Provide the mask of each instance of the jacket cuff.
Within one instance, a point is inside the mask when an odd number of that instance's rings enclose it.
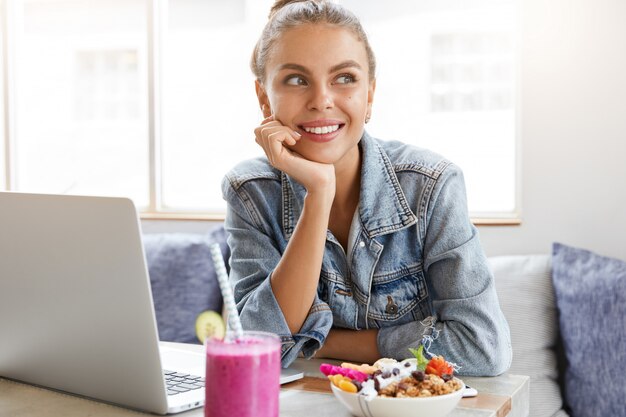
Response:
[[[299,332],[293,335],[292,339],[293,341],[291,346],[283,350],[281,361],[283,367],[289,366],[298,356],[301,351],[305,359],[310,359],[319,350],[324,343],[332,326],[332,313],[328,305],[316,298],[313,305]]]
[[[322,346],[332,326],[332,314],[330,307],[316,296],[313,304],[299,332],[292,335],[270,285],[269,276],[253,291],[249,297],[241,302],[239,306],[242,326],[246,330],[253,330],[270,332],[279,335],[281,342],[281,365],[286,368],[297,358],[300,352],[308,359]]]

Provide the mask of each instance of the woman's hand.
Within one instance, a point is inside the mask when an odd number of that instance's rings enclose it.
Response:
[[[284,125],[273,115],[263,120],[262,124],[255,129],[256,142],[262,147],[271,165],[289,175],[305,187],[309,193],[323,192],[330,193],[334,196],[335,186],[335,173],[333,164],[325,164],[307,160],[290,148],[298,143],[301,137],[299,133]]]

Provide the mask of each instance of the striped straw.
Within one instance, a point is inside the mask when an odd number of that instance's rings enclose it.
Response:
[[[234,296],[229,281],[220,247],[218,243],[212,243],[210,247],[213,262],[215,267],[220,288],[225,306],[227,311],[229,327],[235,332],[235,339],[243,339],[243,330],[234,299]]]

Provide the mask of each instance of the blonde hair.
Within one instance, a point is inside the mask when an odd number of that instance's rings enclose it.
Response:
[[[288,29],[304,24],[314,24],[323,23],[336,26],[350,30],[365,46],[368,61],[369,79],[375,79],[376,62],[375,57],[370,45],[366,34],[358,18],[351,12],[342,6],[327,0],[277,0],[272,7],[269,15],[269,19],[253,51],[250,64],[253,73],[260,82],[265,81],[265,67],[270,52],[277,39]]]

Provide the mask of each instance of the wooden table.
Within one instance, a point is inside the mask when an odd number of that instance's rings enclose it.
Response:
[[[145,416],[146,414],[102,403],[0,378],[0,417],[84,417],[112,417]],[[529,412],[529,377],[505,374],[497,377],[487,378],[463,377],[465,383],[479,390],[478,397],[462,399],[457,408],[451,413],[449,417],[527,417]],[[305,377],[301,380],[283,385],[280,395],[280,417],[349,417],[350,415],[332,394],[329,383],[319,371],[320,360],[311,360],[297,359],[293,366],[304,371]],[[204,410],[200,408],[176,415],[182,417],[204,417]],[[198,345],[167,344],[179,348],[183,347],[193,350],[203,349]]]

